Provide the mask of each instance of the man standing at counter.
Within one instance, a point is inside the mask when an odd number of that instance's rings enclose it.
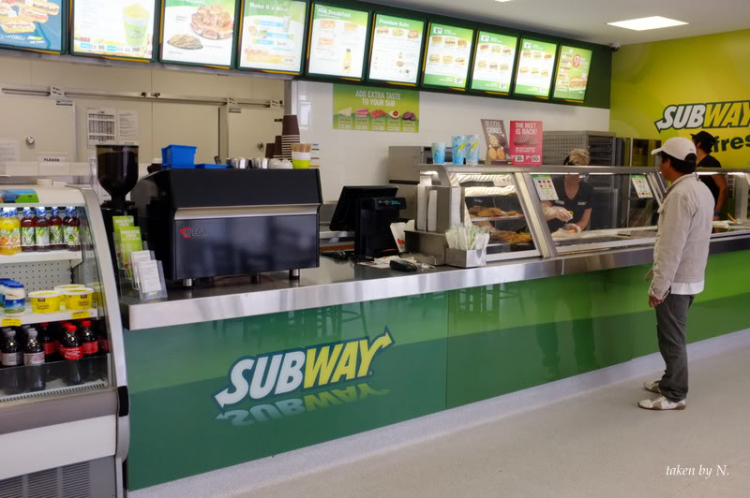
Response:
[[[696,295],[704,290],[705,270],[708,258],[713,216],[714,200],[710,190],[700,180],[696,174],[696,148],[690,140],[680,137],[667,140],[662,147],[651,154],[660,154],[660,168],[665,179],[671,183],[661,208],[652,270],[647,278],[653,278],[649,292],[649,305],[656,309],[659,348],[666,365],[666,370],[661,380],[643,384],[646,389],[660,395],[652,399],[646,399],[639,402],[641,408],[653,410],[685,410],[688,390],[688,363],[686,340],[688,313]]]

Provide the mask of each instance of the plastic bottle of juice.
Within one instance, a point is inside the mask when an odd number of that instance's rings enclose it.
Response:
[[[0,219],[0,254],[5,255],[13,255],[11,241],[13,224],[9,217],[9,210],[4,207]]]
[[[51,207],[51,215],[49,219],[50,245],[50,250],[63,250],[67,249],[63,231],[63,221],[59,215],[59,207]]]
[[[9,216],[10,216],[11,226],[11,248],[12,254],[17,254],[21,252],[21,223],[16,209],[11,208]]]
[[[36,246],[36,250],[40,252],[46,252],[50,250],[50,235],[49,222],[46,217],[46,209],[42,207],[36,209],[36,215],[34,219],[35,226]]]
[[[68,207],[66,210],[66,216],[63,221],[66,244],[69,251],[81,251],[80,234],[80,221],[76,215],[75,207]]]
[[[36,250],[35,241],[35,226],[34,219],[32,216],[32,212],[31,208],[27,207],[23,209],[23,216],[21,220],[21,236],[22,252],[31,252]]]

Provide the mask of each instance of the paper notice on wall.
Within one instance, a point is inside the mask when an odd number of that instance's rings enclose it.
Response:
[[[0,165],[12,162],[20,162],[20,145],[18,140],[14,139],[0,139]]]
[[[88,147],[93,148],[98,145],[113,144],[117,142],[118,134],[118,113],[116,109],[112,108],[89,108],[87,111],[87,127]]]
[[[118,131],[119,143],[123,145],[137,145],[139,132],[138,113],[135,111],[119,111],[119,129]]]

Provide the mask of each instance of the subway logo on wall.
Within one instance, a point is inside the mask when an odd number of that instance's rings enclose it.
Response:
[[[661,119],[654,123],[659,132],[671,129],[678,130],[727,129],[746,128],[750,126],[750,101],[704,103],[698,104],[670,105],[665,108]],[[750,147],[750,134],[743,136],[723,137],[718,134],[714,152],[726,151],[730,148],[736,150],[746,147]]]
[[[309,348],[275,352],[254,357],[244,357],[235,362],[229,371],[228,387],[213,396],[221,409],[248,399],[257,400],[290,393],[299,389],[307,390],[365,378],[372,375],[372,365],[376,356],[396,343],[387,327],[384,332],[371,341],[365,337],[357,339],[315,346]]]

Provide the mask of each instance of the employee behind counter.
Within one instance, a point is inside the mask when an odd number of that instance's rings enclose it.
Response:
[[[589,225],[592,213],[593,188],[582,180],[581,175],[572,174],[557,176],[553,181],[559,199],[553,202],[547,201],[542,203],[545,218],[548,222],[550,231],[554,233],[561,229],[570,232],[580,233]],[[580,149],[574,149],[562,164],[567,165],[589,166],[590,156],[587,150]]]

